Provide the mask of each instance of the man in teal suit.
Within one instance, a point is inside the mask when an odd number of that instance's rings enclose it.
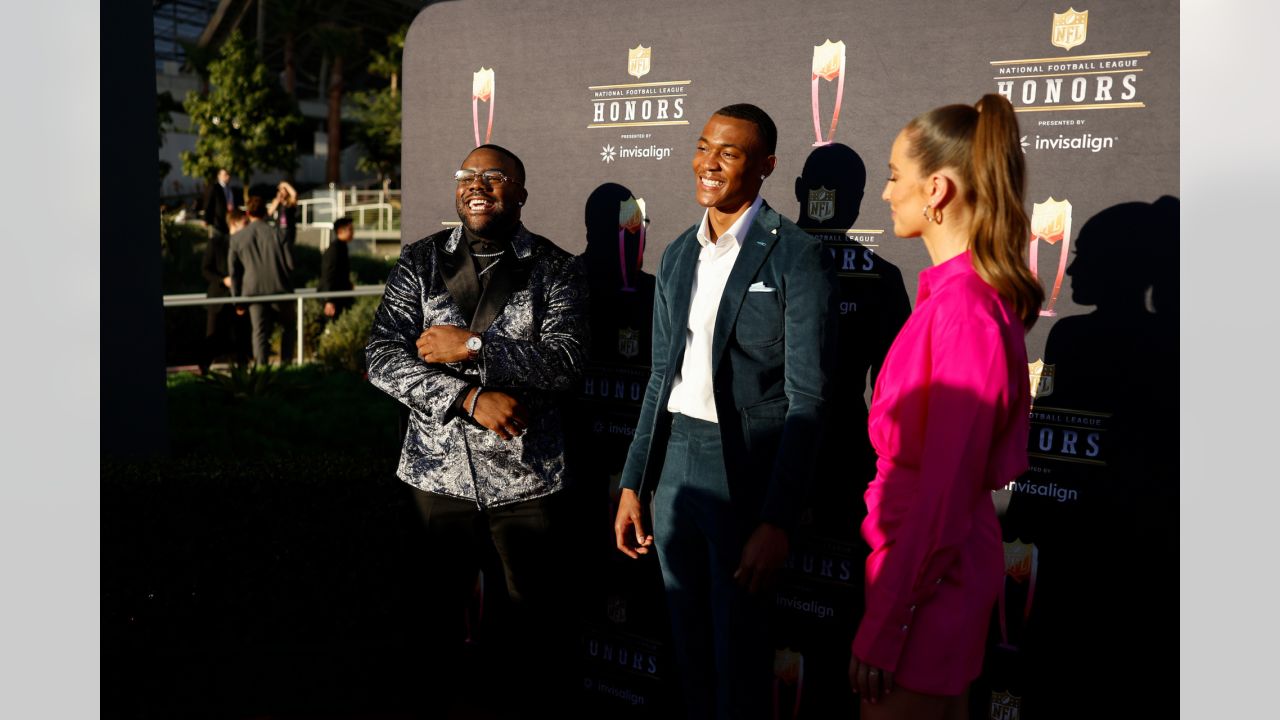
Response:
[[[665,250],[659,267],[654,305],[652,367],[638,424],[623,472],[615,528],[617,548],[634,559],[656,549],[664,580],[676,659],[690,717],[748,718],[768,715],[773,654],[769,631],[772,581],[783,563],[814,465],[833,344],[835,277],[822,244],[765,204],[758,191],[775,166],[776,127],[767,114],[755,105],[739,104],[720,108],[705,125],[694,152],[695,198],[706,209],[700,224],[691,227]],[[653,535],[649,535],[643,507],[652,498]]]

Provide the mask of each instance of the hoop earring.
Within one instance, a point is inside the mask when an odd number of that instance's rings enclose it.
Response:
[[[932,219],[935,223],[941,225],[943,221],[943,211],[939,208],[934,210],[934,215]]]
[[[932,207],[931,205],[925,205],[922,211],[922,216],[927,220],[931,220],[930,211]]]

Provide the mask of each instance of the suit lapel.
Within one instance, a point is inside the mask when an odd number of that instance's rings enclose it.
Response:
[[[522,224],[513,237],[511,243],[510,255],[504,255],[490,272],[494,275],[483,292],[470,323],[470,330],[474,332],[485,332],[504,308],[512,292],[518,287],[523,286],[529,270],[529,261],[532,251],[532,237]]]
[[[675,370],[669,374],[673,378],[679,370],[685,346],[693,284],[696,273],[698,255],[701,248],[694,231],[687,234],[678,242],[683,242],[675,261],[670,281],[671,295],[668,305],[671,309],[670,324],[668,335],[670,346],[668,367]]]
[[[723,291],[714,329],[711,358],[714,372],[719,363],[745,297],[748,287],[776,243],[780,217],[767,204],[762,203],[740,248],[738,256]]]
[[[461,241],[462,232],[460,227],[454,230],[437,254],[438,264],[442,279],[450,295],[459,309],[464,319],[470,322],[475,315],[480,297],[480,288],[472,260],[468,243]]]

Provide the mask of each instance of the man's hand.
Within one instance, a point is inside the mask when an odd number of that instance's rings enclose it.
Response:
[[[246,306],[236,305],[235,308],[235,314],[238,316],[243,316],[246,314],[247,310]]]
[[[416,343],[418,355],[428,363],[443,363],[458,362],[469,358],[469,353],[465,347],[465,343],[472,333],[467,329],[454,326],[436,325],[429,328],[421,334]]]
[[[618,509],[614,525],[617,549],[634,559],[643,554],[648,554],[653,543],[653,536],[645,531],[640,500],[636,492],[630,489],[623,488],[620,495]]]
[[[523,435],[528,426],[527,412],[515,397],[500,391],[485,389],[475,401],[475,410],[472,417],[480,424],[506,440]],[[478,390],[473,388],[467,395],[464,401],[466,409],[470,409],[474,394]]]
[[[759,525],[745,544],[739,566],[733,576],[738,584],[752,594],[772,586],[778,571],[787,557],[789,549],[789,540],[786,532],[777,526],[766,522]]]
[[[226,276],[222,279],[222,283],[225,287],[230,288],[232,287],[232,281],[230,276]]]
[[[331,318],[335,316],[336,312],[336,305],[332,302],[326,302],[324,305],[324,309],[323,311],[325,316]],[[419,345],[420,353],[421,351],[421,346]],[[421,341],[420,337],[419,344]]]

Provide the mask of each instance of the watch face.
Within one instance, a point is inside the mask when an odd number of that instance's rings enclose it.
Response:
[[[481,338],[473,336],[466,341],[466,346],[469,350],[476,351],[480,350],[482,343]]]

